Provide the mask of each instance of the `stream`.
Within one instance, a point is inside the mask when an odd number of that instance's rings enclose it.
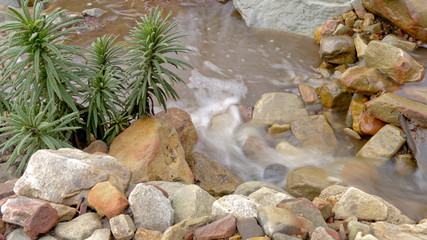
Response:
[[[332,154],[323,154],[311,149],[305,149],[303,155],[289,156],[280,154],[274,149],[277,143],[284,140],[298,145],[297,140],[289,132],[272,136],[267,134],[264,127],[250,125],[241,118],[240,110],[248,106],[253,106],[263,93],[274,92],[285,92],[298,93],[298,85],[302,83],[317,87],[323,82],[312,69],[320,65],[320,61],[317,44],[311,38],[283,32],[248,28],[234,8],[232,1],[222,4],[215,0],[92,0],[55,0],[52,5],[68,9],[73,12],[81,12],[85,9],[96,7],[108,11],[95,21],[98,27],[93,30],[82,33],[72,44],[87,46],[98,37],[108,33],[119,35],[121,40],[129,40],[129,30],[136,25],[134,21],[157,5],[166,12],[173,10],[172,19],[181,21],[177,28],[189,36],[182,38],[182,43],[192,50],[189,54],[180,57],[189,62],[195,69],[178,72],[187,84],[176,84],[176,90],[181,98],[177,102],[169,101],[167,107],[178,107],[190,113],[199,135],[199,140],[195,150],[206,153],[246,181],[263,179],[264,168],[270,164],[279,163],[291,169],[307,165],[323,167],[332,181],[339,182],[358,187],[370,193],[377,195],[394,204],[410,217],[417,220],[427,217],[427,183],[419,177],[417,173],[407,176],[402,176],[397,174],[391,161],[381,166],[351,158],[368,139],[355,140],[341,132],[336,132],[339,149]],[[260,148],[249,156],[243,152],[243,144],[250,136],[260,140]],[[427,49],[421,48],[411,55],[427,68]],[[396,90],[397,94],[408,96],[404,88],[421,86],[427,87],[427,76],[423,82],[408,84]],[[340,113],[332,113],[337,124],[344,124],[344,115]],[[277,185],[285,186],[283,181]],[[215,124],[210,124],[213,117]]]

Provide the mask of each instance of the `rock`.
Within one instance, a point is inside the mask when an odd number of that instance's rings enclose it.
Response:
[[[337,27],[333,34],[334,36],[345,35],[350,35],[352,33],[352,29],[347,26],[340,23]],[[353,23],[354,25],[354,22]]]
[[[360,117],[360,129],[362,134],[369,135],[375,135],[380,129],[386,125],[386,123],[372,116],[369,112],[366,111],[362,113]]]
[[[299,88],[299,92],[303,101],[308,105],[311,105],[317,102],[318,100],[318,96],[314,88],[311,86],[303,84],[301,84],[297,87]]]
[[[92,9],[87,9],[82,12],[83,15],[88,15],[92,17],[99,17],[103,15],[106,11],[99,8],[90,8]]]
[[[234,192],[234,194],[239,195],[249,196],[251,194],[264,187],[272,189],[279,192],[285,193],[287,192],[283,189],[273,184],[265,182],[255,181],[251,181],[243,183],[242,184],[238,186]]]
[[[364,18],[367,13],[366,9],[362,6],[356,6],[354,7],[354,11],[355,11],[358,18],[363,19],[364,19]]]
[[[405,40],[395,35],[391,34],[389,34],[383,38],[381,42],[384,43],[392,45],[396,47],[400,48],[405,51],[413,51],[417,48],[417,44],[416,43]]]
[[[342,196],[348,189],[349,188],[344,186],[338,185],[332,185],[328,187],[321,191],[319,198],[328,202],[332,205],[332,208],[335,204],[335,203],[339,201],[339,200]]]
[[[0,199],[3,199],[7,197],[11,196],[15,194],[13,190],[15,183],[13,182],[7,182],[3,183],[0,183]]]
[[[251,217],[253,218],[248,218],[242,219],[237,221],[237,227],[238,231],[242,238],[243,239],[247,239],[256,237],[260,237],[264,236],[264,232],[260,225],[258,223],[256,219],[257,218]]]
[[[306,152],[302,149],[300,149],[296,147],[288,142],[284,141],[283,141],[278,144],[277,143],[276,149],[278,152],[286,156],[292,155],[291,156],[303,155]]]
[[[383,0],[362,0],[364,6],[370,11],[376,13],[390,21],[395,24],[400,28],[407,32],[416,38],[424,42],[427,42],[427,8],[423,0],[419,0],[391,2]]]
[[[273,240],[300,240],[300,238],[295,237],[280,233],[274,233],[272,237],[273,237]]]
[[[382,26],[380,22],[367,26],[364,26],[363,28],[363,32],[367,33],[368,34],[374,34],[381,33],[382,31]]]
[[[312,166],[306,166],[304,167],[296,168],[290,173],[288,175],[286,179],[286,191],[290,194],[295,197],[304,197],[312,200],[316,197],[319,196],[320,192],[331,184],[327,177],[327,176],[324,170],[320,168]]]
[[[281,201],[287,199],[291,199],[295,198],[286,193],[276,191],[270,188],[264,187],[263,187],[258,190],[252,193],[248,196],[249,198],[257,203],[261,206],[269,206],[274,207]]]
[[[256,217],[256,212],[259,204],[247,197],[242,195],[237,195],[233,194],[231,195],[223,196],[214,202],[212,206],[212,216],[217,218],[225,216],[229,214],[234,215],[238,219],[240,219],[252,217]]]
[[[1,216],[0,219],[0,234],[4,234],[6,230],[6,225],[3,221]]]
[[[46,235],[44,236],[39,238],[38,240],[58,240],[56,238],[50,235]],[[106,239],[105,237],[104,239]],[[86,238],[85,240],[87,240]]]
[[[319,209],[317,209],[315,205],[309,200],[305,198],[297,198],[295,199],[287,199],[283,200],[277,204],[277,207],[286,209],[292,211],[295,215],[304,217],[305,218],[311,221],[314,225],[314,227],[322,227],[327,228],[327,225]]]
[[[110,219],[111,232],[112,232],[115,239],[120,240],[129,240],[133,238],[135,233],[136,229],[135,225],[129,215],[120,214],[120,215],[115,216]]]
[[[267,93],[263,94],[261,98],[257,102],[254,108],[253,112],[253,116],[251,122],[254,124],[258,124],[271,125],[275,123],[283,124],[290,123],[296,120],[302,119],[308,116],[306,109],[304,108],[304,104],[298,95],[289,93],[274,92],[272,93]]]
[[[189,160],[190,167],[193,172],[195,179],[199,182],[199,186],[210,194],[214,196],[221,196],[229,194],[233,192],[240,183],[241,185],[241,179],[236,176],[232,173],[220,165],[220,164],[210,157],[202,153],[198,152],[194,152]]]
[[[188,219],[196,218],[206,216],[211,214],[212,210],[212,206],[216,199],[207,192],[198,186],[194,185],[187,185],[176,192],[172,197],[172,206],[174,210],[174,214],[175,224],[183,220]]]
[[[366,50],[365,55],[366,66],[380,69],[386,73],[395,80],[400,83],[417,82],[423,80],[425,72],[424,67],[417,62],[409,55],[401,49],[388,44],[376,41],[371,41],[368,45]]]
[[[362,99],[355,99],[351,101],[350,106],[351,113],[352,119],[353,124],[352,127],[356,132],[361,133],[360,124],[361,126],[361,116],[363,113],[365,109],[365,107],[364,103],[369,99],[365,98],[360,98]]]
[[[362,234],[360,231],[356,236],[354,240],[379,240],[373,236],[374,235],[369,234],[362,236]]]
[[[7,167],[7,163],[5,161],[4,163],[0,163],[0,172],[3,174],[0,174],[0,182],[4,182],[11,181],[16,182],[20,176],[21,175],[17,174],[17,167],[13,165],[6,171]],[[8,158],[6,160],[10,157],[8,156],[3,156],[2,159]]]
[[[336,240],[330,235],[329,235],[327,231],[323,227],[319,227],[315,229],[311,237],[311,240]]]
[[[321,39],[328,36],[332,36],[340,22],[339,20],[331,19],[329,19],[321,26],[315,31],[314,36],[316,42],[319,43],[320,43]]]
[[[20,197],[8,199],[6,203],[1,206],[2,217],[2,221],[6,223],[15,224],[24,227],[24,231],[30,238],[34,238],[40,234],[48,232],[52,228],[58,223],[58,215],[55,209],[48,203],[44,201],[29,198],[20,196]]]
[[[7,240],[31,240],[31,238],[26,235],[22,229],[16,229],[7,236]]]
[[[204,216],[204,217],[193,219],[184,220],[168,228],[163,234],[161,240],[169,240],[184,239],[185,236],[189,233],[195,229],[199,227],[210,223],[214,221],[216,219],[211,216]]]
[[[396,153],[402,146],[406,140],[403,133],[401,129],[390,124],[389,124],[380,129],[359,151],[356,155],[357,157],[368,158],[383,160],[387,160],[393,157]]]
[[[48,203],[57,211],[58,215],[58,222],[67,221],[71,221],[69,220],[73,219],[77,212],[76,208],[70,207],[65,205],[52,203]]]
[[[21,178],[15,184],[14,190],[17,195],[43,199],[52,202],[67,205],[78,204],[82,198],[87,198],[89,191],[95,184],[105,181],[109,181],[117,185],[124,192],[127,188],[130,180],[131,174],[125,167],[125,166],[112,157],[106,156],[88,154],[76,149],[60,149],[58,150],[39,150],[31,156],[26,170]]]
[[[285,165],[280,164],[276,163],[273,163],[268,165],[264,168],[263,175],[263,181],[264,181],[277,185],[282,185],[284,184],[285,176],[288,174],[289,170]]]
[[[65,12],[62,14],[51,23],[53,24],[52,28],[54,28],[70,21],[82,19],[84,18],[82,14],[78,12]]]
[[[233,0],[234,5],[246,22],[248,26],[253,26],[259,28],[275,29],[300,34],[311,37],[316,29],[317,28],[330,18],[350,10],[355,6],[360,5],[360,1],[350,0],[318,1],[311,1],[291,0],[286,2],[278,0],[251,1]]]
[[[290,235],[294,235],[298,234],[301,230],[301,224],[299,220],[295,214],[288,210],[276,207],[263,206],[263,207],[258,208],[257,215],[258,220],[264,231],[267,235],[271,236],[275,233],[282,233]]]
[[[111,233],[110,229],[106,228],[101,228],[103,229],[98,229],[94,231],[92,235],[88,238],[84,239],[87,240],[112,240]]]
[[[354,43],[356,50],[358,59],[359,58],[364,58],[366,51],[367,45],[364,40],[359,36],[361,35],[356,35],[356,37],[354,39]]]
[[[96,152],[104,153],[108,153],[108,147],[106,143],[100,140],[95,140],[87,147],[83,149],[83,153],[84,152],[91,154],[92,154]]]
[[[278,134],[284,132],[289,131],[291,128],[290,124],[273,124],[270,128],[269,127],[268,134]]]
[[[110,219],[114,217],[123,213],[128,206],[128,202],[126,197],[124,193],[115,185],[108,181],[106,182],[97,183],[91,190],[88,195],[88,203],[90,207],[94,208],[101,217],[106,215]]]
[[[313,203],[316,207],[321,213],[324,220],[325,220],[329,219],[332,215],[332,207],[330,203],[324,200],[317,197],[313,199]]]
[[[360,232],[364,235],[372,233],[370,228],[369,225],[355,221],[350,221],[347,228],[348,230],[348,239],[351,240],[355,240],[357,234]]]
[[[292,128],[292,132],[301,144],[306,147],[312,147],[324,152],[330,151],[336,148],[337,144],[335,136],[333,131],[323,115],[315,115],[317,116],[312,116],[299,120],[292,122],[291,126]],[[325,141],[326,138],[329,141]]]
[[[138,184],[131,193],[129,197],[129,205],[134,217],[134,221],[136,228],[144,228],[150,230],[155,230],[163,232],[169,227],[173,225],[174,217],[174,211],[169,200],[163,195],[161,191],[152,186],[148,186],[144,184]]]
[[[55,236],[61,239],[77,240],[89,238],[93,234],[95,230],[104,228],[103,227],[99,218],[100,217],[96,213],[90,212],[91,213],[86,213],[76,218],[69,222],[65,222],[59,223],[55,229]]]
[[[347,69],[342,75],[340,80],[342,84],[345,88],[345,91],[353,93],[357,93],[361,94],[370,95],[374,94],[381,90],[394,85],[389,81],[388,81],[384,75],[378,72],[378,70],[374,68],[365,67],[361,66],[355,66]]]
[[[125,164],[132,172],[132,182],[136,183],[142,181],[153,180],[180,181],[184,183],[191,184],[194,182],[193,175],[185,159],[184,150],[181,145],[177,132],[171,125],[157,117],[146,117],[133,122],[129,127],[115,138],[111,144],[109,154]]]
[[[427,127],[427,104],[420,103],[398,95],[391,93],[386,93],[370,101],[365,104],[369,113],[370,113],[375,117],[385,122],[390,123],[396,126],[400,126],[400,123],[398,117],[401,112],[403,114],[409,118],[414,120],[424,127]]]
[[[181,144],[184,149],[185,155],[186,157],[190,155],[193,151],[195,145],[197,141],[198,137],[196,129],[192,121],[190,114],[181,109],[175,108],[168,108],[166,113],[163,111],[155,115],[164,120],[170,124],[177,131],[179,139]]]
[[[334,80],[325,84],[320,87],[320,98],[323,105],[324,106],[329,109],[332,109],[336,111],[342,111],[347,109],[349,104],[351,100],[351,94],[347,92],[343,91],[341,84],[338,80]]]
[[[184,184],[180,182],[176,182],[158,181],[148,181],[150,182],[145,182],[146,185],[150,185],[159,187],[160,189],[157,190],[163,189],[162,190],[166,191],[167,194],[169,199],[180,189],[183,187],[187,186],[187,184]]]
[[[404,90],[403,88],[403,93],[410,99],[416,101],[426,104],[427,104],[427,85],[426,87],[420,86],[405,86]]]
[[[149,230],[141,228],[138,228],[136,232],[134,237],[133,240],[161,240],[163,234],[161,233],[163,232]]]
[[[234,234],[236,230],[236,219],[233,215],[229,214],[211,223],[201,227],[197,228],[194,233],[195,239],[205,240],[214,239],[219,239],[231,237]]]
[[[331,36],[329,37],[325,37],[321,40],[319,53],[321,57],[321,59],[326,61],[330,63],[339,64],[354,63],[356,60],[356,53],[353,39],[348,36]]]
[[[346,26],[351,27],[353,27],[353,25],[355,21],[357,18],[357,16],[355,12],[354,11],[350,11],[348,12],[347,12],[341,15],[346,25]]]
[[[402,155],[397,155],[395,159],[395,167],[396,171],[399,175],[406,176],[416,171],[417,165],[411,154],[400,154]]]
[[[379,240],[401,239],[410,240],[427,240],[426,228],[427,230],[427,222],[424,218],[419,224],[408,224],[396,225],[385,222],[377,222],[371,224],[372,234]]]
[[[344,128],[343,131],[344,133],[353,138],[359,140],[361,139],[361,137],[358,132],[357,132],[350,128]]]

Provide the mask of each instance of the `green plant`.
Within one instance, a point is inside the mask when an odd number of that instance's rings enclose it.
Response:
[[[128,126],[129,126],[129,120],[130,116],[126,112],[121,114],[117,114],[113,117],[112,117],[110,121],[103,124],[104,125],[106,125],[107,129],[105,133],[105,139],[108,145],[112,142],[114,138]]]
[[[83,94],[84,104],[88,105],[87,109],[86,128],[88,138],[92,132],[96,138],[109,139],[117,134],[115,131],[106,131],[109,127],[108,123],[119,114],[119,109],[122,109],[124,104],[119,98],[124,98],[123,93],[124,87],[122,83],[123,81],[124,72],[120,66],[122,63],[119,57],[123,50],[121,46],[116,41],[117,37],[113,39],[111,35],[106,35],[99,38],[93,43],[89,49],[88,63],[92,70],[95,76],[88,79],[88,90]]]
[[[10,89],[10,96],[8,100],[15,100],[25,102],[31,107],[35,107],[41,102],[48,102],[52,99],[56,106],[62,111],[59,115],[72,111],[77,111],[76,99],[79,95],[77,86],[86,87],[80,77],[86,74],[84,65],[73,62],[73,58],[78,57],[84,57],[78,47],[65,45],[63,43],[68,40],[67,35],[78,29],[77,27],[72,27],[62,30],[62,28],[72,25],[80,21],[78,20],[67,21],[55,27],[54,23],[65,11],[57,8],[47,15],[42,14],[43,4],[48,1],[39,2],[35,0],[33,11],[31,16],[28,6],[28,0],[21,0],[22,12],[13,7],[8,7],[13,14],[3,13],[14,20],[0,24],[0,32],[10,31],[6,38],[0,42],[0,64],[5,66],[1,70],[2,78],[0,82],[4,89]]]
[[[12,103],[9,116],[0,116],[0,137],[8,136],[12,136],[10,139],[0,145],[2,153],[11,148],[15,148],[7,162],[7,169],[19,159],[20,162],[17,172],[19,173],[25,169],[28,158],[39,149],[47,148],[52,149],[56,149],[64,147],[73,147],[66,141],[70,138],[70,134],[78,127],[67,126],[72,121],[74,121],[78,113],[77,112],[71,113],[56,119],[55,113],[56,107],[52,99],[46,106],[43,102],[40,106],[22,108],[22,103]]]
[[[149,114],[154,114],[153,105],[153,94],[160,105],[166,110],[166,101],[169,96],[175,100],[179,97],[173,87],[174,82],[184,82],[178,75],[164,66],[168,64],[180,69],[192,68],[190,64],[178,59],[170,57],[170,53],[186,53],[190,50],[182,45],[178,44],[178,40],[185,35],[179,35],[180,31],[171,31],[176,27],[178,22],[169,23],[168,20],[171,15],[171,11],[163,20],[161,16],[162,12],[156,9],[148,14],[141,17],[141,22],[137,22],[137,26],[131,30],[130,34],[131,40],[128,42],[132,45],[129,48],[127,63],[129,67],[127,70],[130,83],[129,88],[130,92],[126,100],[126,105],[130,115],[137,117]]]

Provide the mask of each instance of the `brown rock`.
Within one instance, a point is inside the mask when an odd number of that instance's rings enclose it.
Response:
[[[337,20],[331,19],[329,20],[315,31],[315,41],[319,43],[321,42],[322,38],[327,36],[331,36],[337,27],[340,22]]]
[[[14,195],[13,186],[14,188],[15,183],[13,182],[7,182],[5,183],[0,183],[0,199],[1,199]]]
[[[232,215],[230,214],[204,226],[200,227],[196,229],[194,235],[195,235],[195,239],[200,240],[205,240],[218,239],[230,237],[235,233],[236,229],[236,218]]]
[[[88,195],[88,203],[90,207],[94,208],[101,217],[106,215],[110,219],[123,213],[128,206],[128,202],[126,197],[124,193],[115,185],[108,181],[105,182],[97,183],[91,190]]]
[[[0,218],[0,234],[4,234],[6,230],[6,227],[4,221],[3,223],[1,216]]]
[[[76,208],[70,207],[65,205],[52,203],[48,203],[57,211],[58,215],[58,222],[61,222],[65,220],[69,221],[73,219],[77,212]]]
[[[57,212],[50,204],[46,203],[37,208],[37,209],[24,224],[24,231],[26,235],[33,239],[34,238],[40,234],[45,233],[46,233],[58,223],[58,216]]]
[[[420,86],[405,86],[405,88],[403,90],[405,96],[412,100],[417,101],[422,103],[427,104],[427,85],[426,87]]]
[[[198,138],[197,132],[191,118],[190,114],[181,109],[175,108],[168,108],[166,113],[163,111],[157,114],[158,117],[164,120],[169,123],[173,127],[174,127],[178,134],[179,139],[184,150],[186,156],[192,153]]]
[[[390,34],[386,36],[382,40],[381,42],[389,44],[402,49],[402,50],[409,51],[413,51],[417,48],[417,44],[413,42],[405,40],[395,35],[391,34]]]
[[[296,216],[301,216],[311,221],[314,225],[314,227],[320,227],[318,226],[327,227],[326,223],[319,209],[309,200],[305,198],[295,198],[293,199],[285,199],[281,201],[277,204],[277,207],[287,209],[293,212]]]
[[[331,36],[329,37],[325,37],[321,40],[319,53],[320,53],[322,59],[331,63],[337,64],[354,63],[356,60],[356,53],[353,39],[348,36]]]
[[[362,113],[362,114],[360,117],[360,129],[362,134],[369,135],[375,135],[382,127],[386,125],[386,123],[374,117],[369,113],[366,111]]]
[[[299,86],[299,90],[302,100],[308,105],[310,105],[316,103],[318,100],[318,96],[314,88],[311,86],[303,84],[300,84]]]
[[[388,81],[384,75],[380,73],[377,69],[360,66],[355,66],[349,68],[345,71],[341,77],[340,82],[345,87],[345,91],[353,93],[365,94],[366,95],[371,95],[376,93],[382,89],[392,86],[392,82]]]
[[[295,197],[304,197],[312,200],[319,195],[321,191],[330,185],[331,183],[328,179],[328,177],[324,170],[320,168],[312,166],[307,166],[303,167],[297,168],[287,175],[286,182],[285,190],[290,194]]]
[[[364,18],[367,13],[366,9],[362,6],[358,6],[354,7],[354,9],[358,18],[363,19],[364,19]]]
[[[338,111],[346,110],[351,100],[351,94],[342,90],[341,85],[337,80],[334,80],[320,87],[320,98],[323,105],[327,108],[332,109]]]
[[[247,218],[238,220],[237,223],[237,228],[239,233],[243,239],[245,239],[264,236],[264,232],[261,227],[258,223],[256,219],[257,218],[251,217],[253,218]]]
[[[313,204],[318,208],[322,215],[324,219],[325,220],[329,219],[332,215],[332,206],[328,201],[321,199],[317,197],[313,200]]]
[[[363,114],[365,107],[364,103],[367,101],[367,98],[364,98],[360,99],[355,99],[351,101],[350,105],[351,113],[353,120],[353,124],[352,126],[353,130],[357,132],[357,133],[361,133],[360,126],[361,119],[361,115]]]
[[[106,143],[100,140],[95,140],[87,147],[83,149],[84,152],[92,154],[96,152],[101,153],[108,153],[108,147]]]
[[[145,229],[142,228],[138,228],[133,239],[134,240],[160,240],[162,237],[162,232]]]
[[[145,117],[134,122],[124,131],[114,139],[111,145],[109,154],[127,166],[132,172],[132,182],[136,183],[138,182],[150,180],[181,181],[185,183],[192,184],[194,181],[192,173],[185,159],[184,150],[181,145],[176,130],[167,122],[156,117]]]

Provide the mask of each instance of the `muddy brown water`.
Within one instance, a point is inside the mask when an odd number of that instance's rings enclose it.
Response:
[[[396,174],[392,161],[379,167],[374,164],[345,158],[355,155],[366,140],[356,141],[341,133],[336,133],[340,149],[330,154],[323,154],[308,148],[303,156],[288,156],[276,154],[274,145],[283,140],[298,144],[290,133],[272,137],[265,134],[265,129],[245,124],[239,117],[237,105],[253,106],[263,93],[281,91],[297,93],[297,84],[304,83],[314,86],[319,86],[321,82],[311,68],[319,65],[318,45],[314,43],[313,39],[293,34],[267,30],[259,30],[248,28],[235,10],[231,1],[223,5],[215,0],[179,0],[175,1],[161,0],[132,1],[102,0],[91,1],[85,0],[55,0],[52,5],[68,9],[73,12],[80,12],[88,8],[98,7],[107,11],[104,15],[94,21],[95,29],[88,31],[75,38],[73,44],[87,46],[96,38],[106,33],[118,34],[121,40],[129,39],[129,30],[136,25],[134,21],[157,5],[166,12],[173,10],[172,19],[181,21],[178,29],[189,35],[181,40],[193,52],[181,57],[193,65],[193,70],[179,72],[186,83],[175,85],[181,99],[177,102],[169,102],[168,107],[178,107],[190,113],[200,136],[196,150],[206,153],[246,180],[262,180],[263,169],[270,163],[279,163],[285,165],[290,169],[306,165],[314,165],[322,167],[329,173],[331,180],[355,186],[382,197],[393,203],[415,220],[427,217],[427,183],[416,173],[406,176]],[[260,138],[263,147],[260,153],[249,157],[244,154],[242,148],[243,143],[250,135]],[[419,83],[412,83],[396,89],[396,93],[412,98],[405,90],[406,87],[427,87],[427,79]],[[427,49],[421,48],[412,54],[422,65],[427,66]],[[222,124],[210,127],[210,118],[221,113]],[[342,114],[335,114],[336,124],[343,124]]]

